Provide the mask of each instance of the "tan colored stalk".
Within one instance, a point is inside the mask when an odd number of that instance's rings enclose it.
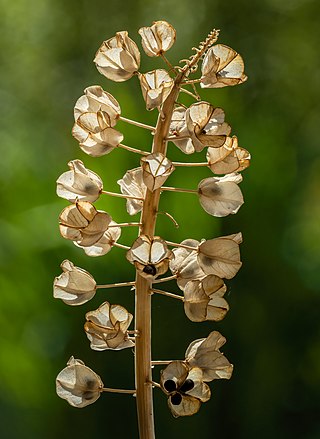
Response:
[[[153,406],[151,355],[151,281],[141,276],[137,272],[136,279],[135,329],[140,335],[136,338],[135,357],[135,372],[136,394],[137,409],[139,430],[140,439],[155,439],[154,427]],[[180,84],[185,75],[185,70],[176,77],[175,84],[170,94],[166,100],[163,106],[157,122],[152,149],[152,153],[159,152],[166,155],[168,133],[175,102],[179,94],[180,88]],[[140,221],[142,225],[140,228],[140,233],[153,237],[154,235],[156,221],[160,196],[160,189],[153,192],[147,190]]]

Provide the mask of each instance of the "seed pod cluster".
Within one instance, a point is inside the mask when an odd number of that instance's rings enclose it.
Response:
[[[61,212],[59,222],[61,235],[92,257],[102,257],[115,246],[125,249],[124,263],[132,263],[136,274],[135,279],[114,284],[98,285],[91,274],[66,259],[61,265],[63,273],[54,280],[54,297],[71,306],[82,305],[105,289],[128,285],[130,294],[135,294],[135,309],[130,312],[118,304],[112,304],[103,297],[100,308],[86,313],[84,329],[94,351],[131,349],[135,354],[135,384],[131,390],[105,388],[99,376],[82,362],[71,357],[67,366],[57,377],[57,393],[72,405],[81,408],[96,401],[103,391],[137,394],[140,439],[154,439],[152,392],[154,386],[160,388],[167,397],[169,408],[174,417],[194,415],[209,398],[212,393],[207,383],[217,379],[230,379],[233,367],[220,350],[226,339],[214,329],[207,337],[191,342],[183,359],[160,361],[151,359],[151,296],[158,294],[180,300],[187,318],[194,322],[221,321],[230,309],[224,296],[228,289],[225,281],[234,277],[242,265],[239,247],[242,241],[241,233],[200,240],[188,238],[177,244],[155,234],[161,194],[168,192],[190,192],[190,196],[196,195],[205,212],[218,218],[237,213],[244,201],[239,185],[242,180],[241,172],[250,165],[250,153],[239,145],[222,109],[202,100],[196,88],[219,88],[243,83],[246,79],[242,57],[228,46],[217,44],[218,31],[213,30],[188,59],[181,61],[179,66],[172,65],[164,54],[175,44],[176,30],[167,21],[156,21],[149,27],[142,27],[139,31],[142,47],[147,56],[162,58],[167,69],[157,69],[147,72],[140,72],[141,53],[137,45],[124,30],[103,42],[97,52],[94,61],[99,72],[108,80],[122,82],[137,76],[147,110],[159,112],[155,127],[123,117],[118,100],[99,85],[88,86],[75,104],[73,134],[83,152],[94,157],[104,156],[117,148],[139,155],[135,168],[128,170],[118,181],[120,193],[107,191],[101,178],[80,160],[69,161],[69,171],[64,172],[57,180],[57,195],[72,203]],[[191,167],[204,166],[210,174],[193,189],[164,186],[177,167],[185,166],[186,175]],[[121,197],[126,200],[126,210],[130,217],[142,212],[138,222],[115,222],[109,213],[97,209],[92,203],[106,196]],[[141,150],[124,144],[125,135],[115,128],[119,120],[150,131],[150,145]],[[205,154],[205,162],[175,162],[170,159],[167,148],[169,142],[186,154]],[[127,245],[119,242],[122,227],[138,227],[137,239]],[[183,294],[178,295],[156,287],[173,279]],[[191,95],[196,101],[188,107],[178,102],[181,91]],[[159,384],[154,381],[152,370],[154,365],[165,365],[159,376]],[[201,61],[201,76],[192,80]]]

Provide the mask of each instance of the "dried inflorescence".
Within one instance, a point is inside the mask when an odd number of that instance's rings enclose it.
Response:
[[[73,134],[83,152],[94,157],[101,157],[119,147],[140,155],[133,169],[129,169],[118,181],[120,193],[106,192],[101,178],[80,160],[73,160],[68,163],[69,171],[64,172],[57,180],[57,195],[72,203],[61,211],[59,222],[61,235],[83,249],[88,256],[103,256],[115,246],[126,249],[126,259],[135,267],[136,281],[98,285],[90,273],[65,259],[61,265],[63,273],[54,279],[54,296],[69,305],[82,305],[94,297],[99,289],[130,285],[135,295],[135,317],[122,306],[105,301],[96,310],[86,312],[84,329],[94,351],[130,349],[134,351],[136,384],[133,390],[105,389],[99,376],[80,361],[72,357],[57,378],[57,393],[72,405],[81,408],[97,400],[102,391],[136,394],[141,439],[153,439],[152,387],[161,388],[168,399],[168,405],[174,417],[197,414],[202,402],[210,400],[211,392],[207,383],[217,379],[230,379],[233,368],[220,349],[226,340],[218,331],[212,331],[208,337],[193,341],[189,346],[183,360],[155,361],[151,360],[151,296],[158,293],[181,300],[187,317],[193,322],[221,321],[230,309],[225,297],[227,287],[225,280],[233,279],[242,265],[239,247],[242,241],[241,233],[198,240],[188,238],[179,243],[173,243],[155,235],[160,196],[166,192],[190,192],[197,195],[201,206],[208,214],[218,218],[237,213],[244,201],[239,185],[243,178],[241,174],[250,164],[251,154],[239,145],[237,137],[231,134],[231,126],[225,121],[225,110],[201,99],[196,88],[197,83],[203,88],[219,88],[244,83],[246,79],[242,57],[228,46],[216,44],[219,32],[214,29],[182,66],[173,66],[164,54],[175,44],[176,30],[167,21],[156,21],[150,26],[140,28],[142,48],[148,56],[162,58],[169,70],[158,68],[148,72],[140,72],[140,50],[125,30],[101,43],[94,60],[98,70],[106,79],[122,82],[136,76],[139,82],[147,110],[159,110],[156,127],[123,118],[119,102],[99,85],[89,86],[75,104]],[[202,166],[215,175],[205,176],[194,190],[163,186],[178,166],[186,166],[186,175],[189,167]],[[115,128],[119,120],[147,129],[153,135],[152,148],[141,150],[121,144],[125,136]],[[127,214],[134,215],[141,212],[140,222],[114,222],[109,213],[99,210],[92,204],[106,195],[125,198]],[[187,163],[173,162],[167,155],[167,142],[171,142],[185,154],[205,153],[205,162]],[[118,243],[122,227],[139,227],[138,237],[129,246]],[[175,279],[183,296],[154,288],[154,284],[160,284]],[[160,373],[160,384],[153,380],[152,365],[167,365]],[[181,91],[190,95],[197,101],[188,107],[179,100]],[[202,61],[200,78],[192,78]],[[170,212],[163,212],[170,218],[177,224]],[[172,276],[162,277],[169,269]],[[134,329],[129,329],[134,318]]]

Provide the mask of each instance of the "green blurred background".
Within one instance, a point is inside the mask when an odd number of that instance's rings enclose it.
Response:
[[[232,381],[212,382],[212,397],[194,417],[173,419],[162,392],[154,392],[157,438],[289,438],[320,439],[319,395],[320,387],[319,293],[320,277],[320,162],[317,129],[320,120],[319,25],[320,3],[315,0],[175,0],[126,1],[78,0],[0,0],[1,58],[0,81],[1,167],[1,264],[0,427],[2,439],[51,439],[73,437],[97,439],[101,437],[138,438],[134,399],[124,395],[103,395],[97,403],[82,410],[73,409],[55,395],[55,377],[71,355],[81,359],[101,375],[107,387],[133,388],[133,356],[131,350],[92,352],[83,330],[84,313],[97,307],[104,300],[122,304],[133,312],[133,295],[127,290],[100,290],[92,301],[81,307],[69,307],[52,298],[52,279],[60,273],[59,265],[65,257],[91,272],[100,284],[134,279],[133,267],[125,261],[123,251],[116,248],[102,258],[88,258],[82,251],[60,237],[57,225],[58,213],[68,203],[55,196],[55,180],[67,167],[68,160],[78,158],[103,178],[105,190],[118,190],[116,182],[126,171],[138,165],[138,157],[121,149],[95,160],[81,152],[70,133],[73,122],[73,105],[86,86],[99,84],[119,100],[124,116],[152,124],[156,118],[156,112],[147,113],[136,78],[121,84],[112,83],[98,73],[92,60],[101,42],[120,30],[127,30],[140,47],[139,27],[150,25],[153,20],[166,19],[177,29],[177,42],[167,55],[173,63],[190,55],[191,47],[198,44],[213,27],[221,29],[220,42],[231,46],[244,57],[249,81],[242,86],[202,92],[203,99],[224,108],[229,122],[242,145],[253,153],[252,166],[244,172],[242,187],[246,202],[237,215],[222,220],[206,215],[193,195],[164,194],[161,206],[175,216],[180,225],[179,230],[164,216],[159,217],[158,232],[167,239],[179,242],[186,237],[207,238],[242,231],[245,240],[241,247],[244,265],[236,278],[228,283],[231,309],[224,321],[217,323],[191,323],[185,316],[180,302],[158,296],[153,299],[153,355],[155,359],[180,359],[190,341],[205,336],[215,328],[228,338],[223,352],[236,365]],[[211,176],[209,169],[178,170],[169,180],[170,185],[195,188],[200,179]],[[126,145],[150,149],[150,134],[122,123],[118,128],[124,132]],[[124,201],[105,196],[96,204],[121,222],[128,219]],[[142,72],[161,67],[161,61],[142,54]],[[186,159],[172,143],[167,156],[176,160]],[[136,231],[125,230],[120,242],[128,244],[134,240]],[[179,292],[172,282],[166,289]],[[202,161],[204,153],[191,158]]]

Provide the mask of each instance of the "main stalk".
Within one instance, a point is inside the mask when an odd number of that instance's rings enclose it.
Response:
[[[135,328],[138,333],[136,340],[135,353],[135,375],[136,397],[139,432],[140,439],[155,439],[154,425],[153,406],[151,356],[151,297],[150,290],[152,282],[136,273],[135,315]],[[179,86],[185,75],[185,72],[180,72],[175,80],[175,84],[170,94],[163,105],[162,110],[159,116],[156,127],[152,149],[153,153],[159,152],[166,156],[167,144],[166,138],[168,134],[174,106],[179,94]],[[160,195],[160,189],[153,192],[147,190],[142,211],[140,233],[153,237],[154,235]]]

